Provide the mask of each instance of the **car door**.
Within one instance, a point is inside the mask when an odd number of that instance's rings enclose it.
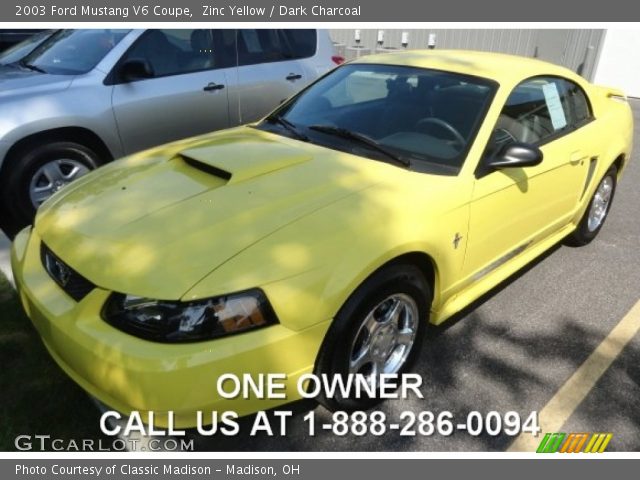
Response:
[[[230,125],[229,114],[228,91],[233,81],[233,66],[227,63],[227,53],[220,51],[217,40],[218,32],[206,29],[157,30],[147,30],[124,55],[116,67],[113,76],[112,106],[125,153],[129,153],[167,142],[227,127]],[[146,78],[124,78],[118,73],[127,63],[136,60],[143,60],[151,69]]]
[[[566,86],[563,79],[552,77],[536,77],[523,82],[514,89],[503,108],[484,156],[495,155],[503,145],[512,142],[523,142],[538,146],[543,153],[543,161],[538,166],[522,168],[510,168],[489,172],[477,171],[470,209],[469,239],[464,270],[466,277],[478,280],[520,253],[536,242],[556,232],[569,223],[583,189],[587,170],[586,153],[566,108]]]
[[[238,62],[236,95],[229,99],[233,117],[237,118],[238,123],[247,123],[255,121],[261,118],[272,110],[283,101],[301,89],[310,80],[300,59],[296,59],[294,54],[290,49],[286,36],[280,30],[270,29],[242,29],[236,31],[237,58]]]

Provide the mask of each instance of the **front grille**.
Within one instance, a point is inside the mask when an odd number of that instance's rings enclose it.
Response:
[[[77,302],[79,302],[87,296],[96,286],[74,270],[61,260],[43,243],[41,245],[41,258],[43,266],[49,275],[64,292]]]

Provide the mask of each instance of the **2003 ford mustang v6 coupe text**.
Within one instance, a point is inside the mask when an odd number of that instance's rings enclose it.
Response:
[[[117,411],[175,412],[175,425],[193,426],[196,411],[233,410],[241,414],[275,406],[285,400],[226,400],[216,392],[216,378],[224,374],[287,373],[288,402],[297,396],[294,386],[303,374],[360,374],[372,380],[382,373],[404,373],[418,353],[427,321],[439,324],[561,240],[584,245],[597,235],[609,211],[618,179],[631,155],[632,113],[622,92],[592,85],[568,70],[539,61],[490,53],[433,51],[371,56],[337,68],[285,103],[259,123],[176,142],[122,159],[78,181],[43,204],[32,228],[21,232],[13,244],[12,261],[23,305],[58,364],[87,391]],[[320,398],[330,408],[360,408],[372,399]]]

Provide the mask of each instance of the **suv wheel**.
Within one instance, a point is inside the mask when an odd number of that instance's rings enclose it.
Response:
[[[73,142],[55,142],[23,150],[17,155],[11,165],[7,165],[7,175],[3,182],[3,203],[21,227],[31,223],[38,207],[55,193],[70,183],[83,176],[100,165],[99,157],[94,151],[83,145]]]

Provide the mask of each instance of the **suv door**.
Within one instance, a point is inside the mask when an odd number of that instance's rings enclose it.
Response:
[[[281,30],[269,29],[243,29],[236,31],[237,61],[238,60],[236,97],[230,98],[230,102],[233,116],[237,115],[237,123],[246,123],[255,121],[261,118],[272,110],[283,101],[298,91],[311,80],[308,73],[304,68],[303,63],[292,47],[290,37]],[[316,39],[314,30],[313,52],[315,53]]]
[[[465,257],[465,274],[474,280],[478,280],[520,253],[536,242],[557,232],[569,224],[584,186],[587,167],[585,160],[587,156],[568,108],[566,81],[556,77],[534,77],[517,86],[506,101],[484,155],[492,156],[504,145],[511,142],[523,142],[538,146],[543,152],[543,163],[534,167],[504,169],[487,173],[477,172],[470,210],[469,240]]]
[[[217,39],[219,32],[205,29],[159,30],[147,30],[124,55],[112,73],[113,81],[112,105],[124,151],[130,153],[171,141],[229,127],[229,107],[228,98],[229,82],[233,80],[233,65],[228,65],[227,54],[221,51]],[[128,60],[143,60],[151,69],[150,77],[127,81],[118,72]]]

